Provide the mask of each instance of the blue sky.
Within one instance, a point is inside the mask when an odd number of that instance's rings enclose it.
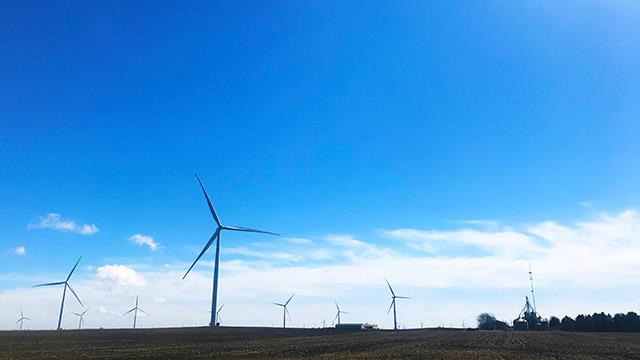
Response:
[[[199,172],[225,224],[263,228],[284,234],[281,238],[236,234],[223,237],[222,294],[232,298],[226,319],[237,324],[269,324],[270,314],[258,319],[243,318],[248,308],[264,314],[261,296],[283,298],[308,282],[297,301],[308,306],[292,323],[299,326],[319,317],[313,305],[331,304],[338,289],[356,317],[359,305],[364,316],[381,307],[380,316],[370,320],[387,324],[384,276],[393,276],[417,300],[406,306],[424,314],[425,324],[472,322],[476,310],[514,317],[526,292],[526,262],[538,263],[541,293],[575,285],[576,295],[545,304],[547,309],[570,314],[577,298],[593,299],[586,311],[629,309],[638,283],[619,274],[639,269],[623,256],[640,250],[638,216],[640,168],[640,86],[640,7],[632,2],[480,2],[324,3],[238,2],[231,4],[199,3],[69,3],[23,2],[5,5],[0,21],[0,159],[0,303],[19,310],[20,305],[56,309],[56,294],[45,305],[41,291],[25,289],[38,281],[63,276],[79,255],[85,256],[78,280],[105,324],[117,326],[122,319],[106,315],[128,305],[100,299],[156,290],[155,325],[180,325],[179,317],[161,317],[157,312],[187,313],[190,302],[171,295],[182,286],[190,287],[206,322],[211,270],[204,265],[186,286],[176,282],[213,231],[213,223],[192,173]],[[562,279],[596,276],[598,270],[589,266],[597,254],[606,254],[612,269],[590,284],[558,282]],[[562,251],[573,251],[576,268],[555,267]],[[595,296],[601,286],[616,286],[617,299]],[[333,272],[354,275],[348,280],[319,281],[319,277]],[[499,274],[496,268],[513,275],[481,289]],[[177,284],[160,291],[157,281],[171,278]],[[463,275],[476,260],[480,275]],[[7,314],[0,327],[10,329],[13,317]],[[465,312],[483,290],[479,306]],[[373,300],[363,302],[356,294],[370,294]],[[385,269],[397,258],[400,270]],[[302,276],[298,283],[288,270]],[[359,270],[373,278],[358,278]],[[33,327],[48,327],[45,319]]]

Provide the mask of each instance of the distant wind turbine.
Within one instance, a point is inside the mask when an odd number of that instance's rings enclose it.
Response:
[[[397,330],[396,308],[396,299],[410,299],[410,297],[400,296],[395,295],[395,294],[389,282],[385,279],[386,282],[392,295],[392,301],[388,310],[387,315],[390,311],[392,307],[393,308],[394,322],[394,330]]]
[[[217,319],[219,325],[220,324],[222,320],[221,319],[220,313],[224,306],[224,304],[216,311],[216,315]]]
[[[23,322],[26,320],[32,320],[29,318],[24,316],[22,309],[21,308],[20,317],[16,323],[16,324],[20,323],[20,330],[23,330]]]
[[[337,300],[335,303],[337,311],[336,315],[334,319],[334,323],[335,322],[337,318],[337,324],[339,325],[341,323],[341,319],[340,315],[342,314],[346,314],[348,312],[342,311],[341,311],[337,302]]]
[[[213,291],[212,300],[210,326],[216,326],[218,322],[216,318],[217,314],[216,310],[217,306],[218,278],[219,260],[220,252],[221,232],[225,230],[245,232],[261,233],[279,236],[279,234],[255,229],[242,227],[222,225],[221,221],[204,187],[196,173],[195,175],[206,199],[209,208],[217,227],[214,233],[205,245],[200,253],[182,278],[184,279],[199,260],[212,244],[216,240],[216,248],[214,266]]]
[[[291,318],[287,308],[287,306],[293,297],[294,297],[295,293],[283,304],[279,303],[272,303],[275,305],[283,307],[283,328],[286,328],[286,317],[288,316],[291,321]]]
[[[84,306],[74,290],[69,284],[68,282],[80,261],[82,257],[80,257],[76,263],[67,277],[65,281],[59,282],[50,283],[35,285],[34,287],[52,286],[57,285],[64,285],[63,295],[62,298],[61,305],[57,330],[61,330],[61,325],[62,319],[65,300],[66,292],[67,288],[69,289],[81,306]]]
[[[73,313],[74,315],[79,317],[79,324],[78,329],[81,329],[84,322],[83,319],[84,315],[86,314],[89,309],[86,309],[85,311],[81,313],[77,313],[75,312]]]
[[[139,305],[139,297],[137,294],[136,298],[135,307],[131,309],[122,315],[123,316],[128,314],[132,312],[134,312],[134,316],[133,329],[136,329],[137,319],[137,315],[138,311],[142,312],[143,314],[147,314],[143,309],[139,308],[138,303]]]

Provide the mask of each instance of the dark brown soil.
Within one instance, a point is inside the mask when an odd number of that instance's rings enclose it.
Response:
[[[91,359],[112,358],[177,359],[200,358],[289,358],[367,359],[376,358],[490,359],[640,359],[640,334],[539,332],[535,333],[439,330],[369,331],[341,331],[329,329],[218,328],[173,328],[146,330],[89,330],[0,332],[0,359]]]

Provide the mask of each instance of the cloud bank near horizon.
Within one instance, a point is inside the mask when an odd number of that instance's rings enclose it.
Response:
[[[544,315],[561,315],[575,311],[630,311],[639,294],[637,276],[640,270],[637,260],[640,255],[640,214],[633,209],[611,214],[601,213],[591,220],[567,224],[551,220],[522,226],[461,222],[456,229],[446,231],[402,228],[379,231],[385,241],[367,241],[350,234],[332,234],[316,238],[284,238],[278,241],[288,244],[285,252],[280,243],[253,243],[248,246],[224,249],[220,285],[221,298],[227,312],[225,320],[236,325],[268,325],[278,319],[269,303],[296,291],[294,325],[321,321],[317,315],[330,317],[333,300],[339,300],[355,319],[390,324],[385,314],[388,300],[385,277],[397,290],[415,299],[402,305],[405,318],[412,315],[413,322],[425,320],[420,314],[428,314],[426,324],[472,322],[479,311],[492,311],[504,319],[515,317],[523,297],[528,294],[528,263],[532,263]],[[205,324],[211,296],[211,263],[200,266],[185,281],[179,280],[189,263],[185,261],[155,266],[137,266],[133,264],[96,265],[73,284],[90,308],[101,309],[96,315],[107,326],[120,326],[121,320],[109,315],[119,309],[130,307],[131,297],[138,293],[147,301],[155,326],[179,326],[184,322]],[[18,307],[17,299],[27,299],[33,308],[50,310],[40,316],[54,319],[60,295],[55,289],[10,289],[0,292],[0,306],[9,309]],[[616,297],[596,296],[603,289],[615,289]],[[10,311],[0,317],[1,324],[11,324]]]

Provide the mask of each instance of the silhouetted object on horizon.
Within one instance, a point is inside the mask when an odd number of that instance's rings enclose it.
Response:
[[[23,324],[25,320],[32,320],[29,318],[24,316],[22,308],[20,312],[20,317],[16,323],[17,325],[19,322],[20,326],[20,330],[23,330]]]
[[[80,261],[82,257],[80,257],[70,272],[65,281],[59,282],[49,283],[36,285],[32,287],[39,287],[59,285],[64,285],[63,295],[62,298],[61,305],[57,330],[62,330],[61,325],[67,288],[69,289],[80,304],[83,308],[84,306],[79,298],[68,282]]]
[[[136,298],[135,307],[131,309],[122,315],[123,316],[128,314],[132,312],[134,312],[134,316],[133,329],[136,329],[137,319],[137,315],[138,311],[139,311],[146,315],[147,314],[143,309],[139,308],[139,295],[137,295]]]
[[[392,301],[388,310],[387,315],[390,311],[392,307],[393,308],[394,322],[394,330],[397,330],[397,326],[396,307],[396,299],[410,299],[410,297],[400,296],[396,296],[390,284],[386,278],[385,280],[386,282],[392,295]]]
[[[342,311],[341,311],[337,302],[336,300],[335,303],[337,311],[335,318],[334,316],[334,321],[335,323],[337,319],[337,323],[335,324],[339,325],[341,322],[341,314],[345,314],[348,312]]]
[[[84,312],[80,313],[78,313],[74,312],[73,314],[79,317],[79,324],[78,329],[81,329],[84,322],[83,318],[86,313],[87,313],[88,309],[87,308]]]
[[[286,328],[286,317],[288,316],[291,321],[291,319],[290,315],[287,308],[287,307],[292,298],[294,297],[295,293],[283,304],[279,303],[272,303],[275,305],[283,307],[283,328]]]
[[[214,233],[205,245],[200,253],[182,278],[184,279],[199,260],[212,244],[216,240],[216,248],[214,266],[213,289],[210,326],[215,326],[219,323],[216,318],[218,283],[219,261],[220,253],[221,231],[225,230],[246,232],[261,233],[279,236],[279,234],[255,229],[233,226],[226,226],[222,225],[221,221],[204,187],[196,173],[195,175],[205,197],[212,216],[217,225],[217,227]]]
[[[525,304],[523,308],[518,316],[513,322],[513,326],[515,330],[519,331],[536,330],[549,330],[548,321],[539,316],[535,309],[531,305],[529,301],[528,297],[525,297]]]

